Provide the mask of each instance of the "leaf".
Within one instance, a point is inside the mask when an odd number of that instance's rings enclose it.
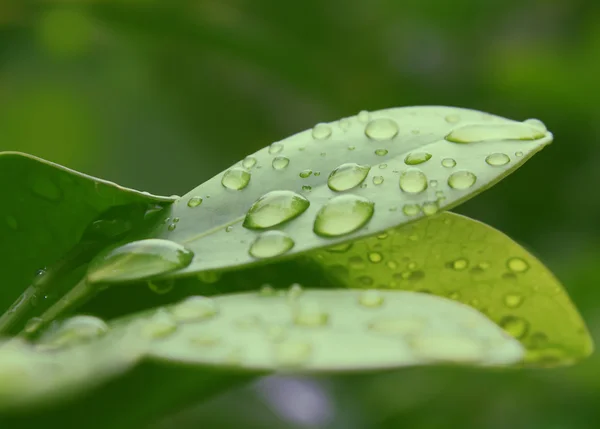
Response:
[[[46,282],[63,276],[65,271],[73,270],[79,264],[86,262],[84,255],[92,255],[107,243],[122,237],[143,220],[145,216],[174,200],[169,197],[160,197],[125,188],[110,182],[88,176],[33,156],[14,152],[0,152],[0,235],[1,239],[0,256],[3,281],[0,291],[0,314],[29,285],[33,282],[37,271],[52,266],[44,277]]]
[[[216,370],[225,378],[236,374],[256,376],[276,371],[300,373],[370,371],[428,364],[460,364],[482,366],[516,366],[524,356],[522,346],[476,310],[446,298],[405,291],[362,292],[354,290],[303,290],[295,286],[287,294],[267,291],[219,296],[213,299],[192,296],[172,306],[155,309],[112,322],[108,333],[95,330],[97,338],[90,337],[90,324],[96,328],[98,321],[80,317],[78,323],[64,322],[63,327],[48,333],[34,346],[10,343],[0,347],[0,409],[28,402],[42,401],[96,385],[144,360],[200,366],[207,375]]]
[[[446,107],[405,107],[366,113],[327,124],[321,124],[262,149],[196,188],[171,206],[169,218],[152,232],[153,237],[171,240],[187,247],[196,254],[189,266],[166,276],[185,276],[203,271],[228,269],[280,257],[291,257],[303,252],[377,234],[388,229],[455,206],[489,187],[518,167],[552,140],[552,135],[537,121],[517,122],[471,110]]]
[[[315,251],[308,255],[336,285],[357,288],[399,289],[429,293],[453,299],[478,309],[521,342],[527,349],[526,362],[538,366],[548,366],[572,363],[591,354],[594,346],[583,321],[560,283],[540,261],[504,234],[487,225],[453,213],[443,213],[437,216],[390,230],[378,236],[356,241],[350,245]]]

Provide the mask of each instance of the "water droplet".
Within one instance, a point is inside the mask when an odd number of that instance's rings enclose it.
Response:
[[[425,202],[422,207],[422,209],[423,213],[427,216],[431,216],[435,214],[439,211],[439,205],[437,202],[433,201],[428,201],[430,202]]]
[[[398,263],[392,260],[391,260],[386,263],[386,264],[388,268],[392,270],[396,270],[398,267]]]
[[[509,293],[504,296],[504,302],[507,307],[512,308],[516,308],[520,306],[523,303],[524,299],[522,295],[515,293]]]
[[[305,170],[303,170],[303,171],[299,173],[299,177],[302,178],[307,178],[311,176],[313,172],[309,169]]]
[[[285,233],[280,231],[266,231],[257,237],[251,245],[249,252],[250,255],[255,258],[268,258],[281,255],[289,251],[295,244],[292,238]]]
[[[455,260],[448,263],[447,267],[457,271],[462,271],[468,268],[469,264],[468,260],[464,258],[460,258]]]
[[[163,309],[160,309],[149,319],[145,321],[141,328],[141,332],[144,337],[151,339],[160,339],[168,336],[175,332],[177,328],[177,324],[170,314]]]
[[[277,364],[286,367],[291,367],[304,365],[310,358],[312,354],[312,345],[306,342],[295,341],[293,342],[285,342],[277,345],[275,352],[275,359]]]
[[[170,231],[174,231],[176,229],[177,225],[173,223],[169,225],[167,229]]]
[[[352,242],[346,242],[348,243],[344,243],[332,246],[325,249],[326,251],[334,253],[343,253],[347,251],[351,248],[352,248],[353,244]]]
[[[525,320],[521,318],[513,316],[505,316],[500,320],[499,325],[509,334],[515,338],[518,339],[524,338],[529,329],[529,323]]]
[[[445,158],[441,161],[441,165],[446,168],[452,168],[456,166],[456,162],[454,159],[450,158]]]
[[[521,157],[523,156],[523,152],[519,151],[517,151],[516,153],[515,151],[515,156],[517,157]]]
[[[545,132],[535,127],[520,123],[514,123],[510,124],[482,124],[466,125],[454,130],[444,138],[448,141],[456,143],[473,143],[491,141],[518,140],[536,140],[545,136]]]
[[[218,271],[205,271],[198,273],[197,278],[204,283],[211,284],[213,284],[219,281],[222,275],[222,273]]]
[[[359,122],[364,123],[366,124],[370,119],[370,114],[368,111],[364,110],[363,110],[358,113],[357,118]]]
[[[173,279],[168,279],[166,280],[162,280],[158,281],[158,280],[148,282],[148,286],[151,291],[157,294],[161,295],[169,293],[173,288],[175,283]]]
[[[356,147],[352,145],[351,145],[346,148],[350,151],[352,151],[356,149]]]
[[[384,298],[379,291],[375,290],[366,290],[360,294],[358,300],[359,304],[365,307],[373,308],[382,306],[384,302]]]
[[[82,315],[78,315],[65,320],[61,323],[58,329],[49,332],[41,338],[41,343],[54,347],[60,347],[89,341],[100,337],[104,335],[109,331],[109,327],[103,320],[93,316]]]
[[[508,164],[510,161],[510,159],[506,154],[502,153],[495,153],[490,155],[485,158],[485,162],[489,165],[494,166],[502,166]]]
[[[328,139],[331,135],[332,134],[332,130],[330,126],[326,124],[317,124],[312,130],[312,137],[317,140],[323,140]]]
[[[417,204],[405,204],[402,209],[404,214],[408,216],[415,216],[419,214],[421,210],[420,206]]]
[[[449,123],[454,124],[460,122],[460,115],[456,114],[452,114],[445,116],[445,121]]]
[[[115,283],[142,280],[184,268],[190,264],[194,256],[193,252],[179,244],[172,241],[160,239],[147,239],[129,243],[100,253],[90,264],[87,274],[87,282],[92,283]]]
[[[476,181],[476,175],[469,171],[458,171],[451,174],[448,179],[448,184],[452,189],[462,190],[467,189],[474,185]]]
[[[261,287],[258,293],[260,297],[272,297],[277,295],[277,291],[270,285],[266,284],[262,286]]]
[[[433,179],[429,181],[429,186],[433,187],[437,187],[438,183],[438,181]]]
[[[348,194],[339,196],[333,198],[320,209],[315,219],[313,229],[316,234],[323,237],[334,237],[352,233],[367,224],[374,214],[374,203],[363,197]]]
[[[486,357],[486,351],[482,344],[468,337],[447,335],[429,335],[417,337],[410,342],[412,348],[414,352],[419,358],[433,361],[452,362],[478,362],[482,360]]]
[[[268,151],[269,154],[276,154],[280,153],[283,149],[283,145],[280,143],[274,143],[270,145]]]
[[[31,189],[34,194],[47,200],[54,202],[58,201],[62,199],[62,193],[59,187],[54,183],[50,180],[44,177],[36,177],[31,184]]]
[[[192,322],[206,320],[215,316],[218,312],[217,306],[214,300],[201,296],[190,296],[173,307],[171,311],[174,318],[180,322]]]
[[[282,156],[278,156],[273,159],[272,163],[272,167],[276,170],[280,170],[284,169],[288,166],[290,161],[288,157]]]
[[[314,174],[314,176],[318,177],[318,175],[319,177],[321,173],[320,172],[320,171],[315,171]]]
[[[202,198],[198,196],[194,196],[189,199],[187,205],[189,206],[187,207],[194,208],[199,206],[202,204],[203,200]]]
[[[546,131],[547,133],[547,128],[543,122],[541,120],[533,118],[531,118],[524,121],[524,124],[526,124],[533,127],[538,129],[545,133]]]
[[[367,176],[371,167],[367,165],[361,165],[354,163],[345,163],[334,169],[329,176],[328,183],[329,188],[335,191],[345,191],[353,188],[361,184]]]
[[[380,164],[379,167],[379,169],[386,169],[388,165],[384,163],[385,164]]]
[[[507,265],[508,269],[512,271],[517,273],[521,273],[526,272],[529,268],[529,264],[524,260],[522,258],[514,257],[515,258],[511,258],[507,261]]]
[[[384,181],[384,180],[383,176],[374,176],[372,180],[373,184],[376,185],[381,185]]]
[[[301,189],[306,192],[310,192],[312,189],[312,187],[308,185],[303,185]]]
[[[297,308],[294,309],[293,321],[295,325],[306,327],[318,327],[325,326],[329,321],[329,314],[321,310],[318,304],[309,302],[307,303],[300,303]]]
[[[427,178],[424,173],[417,169],[410,169],[405,171],[400,175],[399,184],[401,190],[407,193],[416,194],[423,192],[427,187]]]
[[[414,152],[416,153],[411,153],[407,155],[404,161],[406,165],[416,165],[424,163],[430,159],[431,159],[432,155],[428,153],[422,152]]]
[[[373,152],[378,156],[384,156],[388,154],[388,150],[386,149],[377,149]]]
[[[414,318],[385,318],[383,319],[379,319],[369,323],[368,328],[370,331],[387,335],[405,335],[419,333],[425,326],[424,322],[420,319]]]
[[[391,119],[385,118],[377,118],[379,119],[372,120],[366,125],[365,130],[365,134],[371,139],[378,141],[386,140],[390,140],[398,134],[399,130],[396,122]]]
[[[255,157],[251,156],[247,156],[242,162],[242,167],[246,169],[250,169],[256,165],[257,161],[257,160]]]
[[[249,172],[239,168],[234,168],[225,172],[222,178],[221,182],[224,187],[229,189],[236,190],[240,190],[244,188],[249,184],[251,176]]]
[[[287,296],[289,300],[296,300],[300,297],[303,292],[302,286],[300,284],[296,283],[291,285],[289,290]]]
[[[381,253],[377,252],[370,252],[368,255],[368,259],[373,263],[379,263],[383,260],[383,256]]]
[[[231,225],[230,225],[226,227],[225,230],[227,232],[231,232],[233,230],[233,226]]]
[[[342,131],[346,132],[350,127],[351,123],[349,119],[348,118],[344,118],[340,120],[339,121],[339,127]]]
[[[292,191],[273,191],[264,195],[251,205],[243,223],[243,226],[249,229],[263,229],[272,227],[278,225],[295,218],[308,209],[310,202],[304,197]]]

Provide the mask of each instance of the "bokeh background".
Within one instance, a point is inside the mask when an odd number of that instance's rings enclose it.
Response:
[[[473,108],[520,120],[532,117],[542,119],[555,135],[555,142],[509,178],[456,210],[503,230],[541,258],[564,283],[600,343],[600,192],[600,50],[600,2],[594,0],[270,0],[0,0],[0,150],[24,151],[124,185],[161,194],[183,194],[245,156],[270,143],[314,125],[366,110],[408,105],[449,105]],[[600,426],[600,358],[596,356],[571,369],[510,372],[416,368],[391,374],[341,378],[268,378],[156,423],[152,429],[225,428],[478,428],[579,429]]]

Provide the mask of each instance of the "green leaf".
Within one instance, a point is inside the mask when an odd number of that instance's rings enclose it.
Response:
[[[171,202],[173,198],[155,196],[122,187],[116,184],[82,174],[33,156],[14,152],[0,152],[0,235],[1,239],[0,256],[2,275],[2,286],[0,290],[0,313],[10,305],[26,287],[32,284],[39,269],[42,276],[36,280],[37,285],[52,283],[87,261],[100,249],[110,242],[122,238],[154,211]],[[34,303],[31,290],[23,299]],[[45,294],[40,287],[38,300],[42,300]]]
[[[423,292],[453,299],[478,309],[520,341],[527,349],[526,362],[538,366],[548,366],[572,363],[592,353],[593,344],[584,323],[561,284],[540,261],[504,234],[487,225],[453,213],[443,213],[437,216],[387,231],[378,236],[356,241],[348,245],[315,251],[307,256],[320,265],[333,284],[354,288],[398,289]]]
[[[229,269],[279,257],[289,257],[318,248],[373,235],[388,229],[455,206],[489,187],[518,167],[552,140],[552,136],[539,121],[531,120],[522,123],[471,110],[446,107],[408,107],[376,111],[317,126],[276,143],[255,153],[190,192],[171,206],[170,218],[151,233],[153,237],[175,241],[192,250],[196,256],[188,266],[167,276],[184,276],[204,271]]]
[[[303,290],[295,285],[286,293],[267,291],[219,296],[213,299],[195,296],[168,307],[159,308],[112,322],[109,330],[96,328],[103,323],[88,316],[64,322],[62,326],[50,331],[33,347],[11,341],[0,348],[0,408],[54,398],[91,388],[145,360],[200,366],[207,373],[224,368],[222,375],[260,375],[271,372],[325,372],[370,371],[428,364],[462,364],[482,366],[510,366],[519,364],[523,356],[522,346],[476,310],[449,299],[405,291]]]

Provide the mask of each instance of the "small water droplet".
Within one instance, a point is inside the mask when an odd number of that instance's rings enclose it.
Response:
[[[350,151],[354,151],[356,148],[355,146],[351,145],[346,148]]]
[[[485,162],[489,165],[494,166],[502,166],[508,164],[510,161],[510,159],[506,154],[502,153],[495,153],[490,155],[485,158]]]
[[[304,191],[309,192],[312,190],[312,187],[308,185],[303,185],[301,189]]]
[[[141,328],[141,332],[144,337],[151,339],[160,339],[168,336],[175,332],[177,328],[177,324],[170,314],[163,309],[160,309],[149,319],[144,322]]]
[[[295,218],[308,209],[310,202],[304,197],[292,191],[273,191],[264,195],[252,204],[246,215],[243,226],[249,229],[263,229],[272,227],[278,225]]]
[[[157,294],[161,295],[169,293],[173,288],[175,283],[173,279],[168,279],[166,280],[157,280],[148,282],[148,286],[151,291]]]
[[[194,256],[193,252],[179,244],[172,241],[160,239],[146,239],[125,244],[102,252],[90,263],[87,274],[87,281],[92,284],[97,283],[115,283],[142,280],[184,268],[190,264]]]
[[[350,119],[346,118],[344,118],[339,120],[339,127],[342,131],[346,132],[349,129],[351,124]]]
[[[402,210],[405,215],[410,216],[415,216],[419,214],[421,210],[420,206],[417,204],[405,204]]]
[[[416,165],[424,163],[431,159],[432,155],[428,153],[422,152],[415,152],[407,155],[404,161],[406,165]]]
[[[242,167],[246,169],[250,169],[256,165],[257,161],[257,160],[255,157],[251,156],[247,156],[242,162]]]
[[[427,178],[424,173],[417,169],[410,169],[405,171],[400,175],[399,184],[401,190],[407,193],[416,194],[423,192],[427,187]]]
[[[363,110],[358,113],[357,118],[359,122],[364,123],[366,124],[370,119],[370,114],[368,111],[364,110]]]
[[[240,190],[245,188],[249,183],[251,178],[251,174],[243,169],[238,168],[234,168],[225,172],[222,178],[221,182],[224,187],[233,190]]]
[[[379,263],[383,260],[383,256],[381,253],[377,252],[370,252],[368,255],[368,259],[373,263]]]
[[[333,253],[343,253],[347,251],[351,248],[352,248],[353,244],[352,242],[346,242],[348,243],[344,243],[332,246],[325,249],[327,251]]]
[[[379,165],[379,169],[386,169],[388,165],[384,163]]]
[[[320,171],[316,171],[312,174],[315,174],[313,175],[317,177],[320,176],[321,172],[320,174]]]
[[[174,318],[180,322],[192,322],[206,320],[215,316],[218,312],[217,306],[214,300],[201,296],[190,296],[173,307],[171,311]]]
[[[371,139],[378,141],[386,140],[390,140],[398,134],[399,130],[396,122],[391,119],[385,118],[380,118],[369,121],[365,128],[365,134]]]
[[[169,230],[167,231],[174,231],[176,229],[177,225],[173,223],[169,225],[167,229]]]
[[[284,156],[278,156],[273,159],[272,163],[272,167],[276,170],[282,170],[286,168],[289,165],[290,159]]]
[[[299,341],[279,343],[275,350],[275,360],[278,365],[286,367],[294,367],[303,365],[310,360],[312,353],[312,347],[310,343]]]
[[[258,236],[250,246],[249,253],[252,257],[261,259],[273,257],[281,255],[292,249],[295,243],[294,243],[293,239],[283,232],[273,230],[275,231],[267,231]]]
[[[372,180],[373,184],[376,185],[381,185],[384,181],[384,180],[383,176],[374,176]]]
[[[187,207],[194,208],[199,206],[202,204],[203,200],[202,198],[198,196],[194,196],[189,199],[187,205],[189,206]]]
[[[499,324],[506,332],[512,336],[517,339],[522,339],[528,333],[529,327],[529,323],[525,320],[521,318],[513,316],[505,316],[500,320]]]
[[[315,219],[313,229],[316,234],[323,237],[336,237],[354,232],[367,224],[374,214],[374,203],[366,198],[348,194],[331,198],[319,211]]]
[[[424,322],[420,319],[414,318],[382,318],[369,323],[368,329],[373,332],[386,335],[408,335],[417,333],[422,330],[425,326]]]
[[[328,139],[331,135],[332,134],[332,130],[330,126],[326,124],[317,124],[312,130],[312,137],[317,140],[323,140]]]
[[[218,271],[203,271],[199,273],[198,272],[197,277],[201,282],[209,284],[213,284],[219,281],[222,275],[222,273]]]
[[[289,289],[287,294],[288,300],[296,300],[302,295],[303,291],[302,287],[300,284],[296,283],[291,285]]]
[[[423,204],[422,209],[423,213],[427,216],[431,216],[435,214],[439,211],[439,206],[438,202],[434,201],[428,201]]]
[[[441,161],[441,165],[446,168],[452,168],[456,166],[456,162],[454,159],[450,158],[445,158]]]
[[[382,306],[384,302],[384,298],[378,290],[371,289],[360,293],[358,300],[359,304],[365,307],[373,308]]]
[[[456,114],[452,114],[445,116],[445,121],[448,123],[454,124],[460,122],[461,118],[460,119],[460,115]]]
[[[448,141],[456,143],[474,143],[490,141],[519,140],[528,141],[533,140],[537,140],[545,136],[545,132],[537,128],[521,123],[511,123],[507,124],[475,124],[462,126],[454,130],[444,138]]]
[[[299,177],[302,178],[307,178],[311,176],[313,172],[309,169],[305,170],[303,170],[303,171],[299,173]]]
[[[276,154],[280,153],[283,149],[283,145],[280,143],[274,143],[270,145],[268,151],[269,154]]]
[[[521,273],[526,272],[529,268],[529,264],[524,260],[522,258],[514,257],[515,258],[511,258],[507,261],[507,265],[508,269],[512,271],[517,273]]]
[[[520,306],[523,303],[524,299],[522,295],[515,293],[509,293],[504,296],[504,304],[509,308],[516,308]]]
[[[474,185],[476,181],[476,176],[471,171],[458,171],[450,175],[448,179],[448,184],[452,189],[462,190],[467,189]]]
[[[295,325],[306,327],[322,327],[329,323],[329,314],[321,310],[318,304],[311,302],[306,303],[301,303],[294,309],[293,320]]]
[[[378,156],[384,156],[388,154],[388,150],[386,149],[377,149],[373,152]]]
[[[515,151],[515,156],[517,157],[521,157],[523,156],[523,152],[519,151],[517,151],[516,153]]]
[[[328,187],[335,191],[345,191],[353,188],[361,184],[367,176],[371,167],[367,165],[361,165],[354,163],[345,163],[334,169],[329,176],[328,181]]]
[[[468,260],[464,258],[460,258],[455,260],[448,263],[447,267],[457,271],[462,271],[468,268],[469,264]]]

